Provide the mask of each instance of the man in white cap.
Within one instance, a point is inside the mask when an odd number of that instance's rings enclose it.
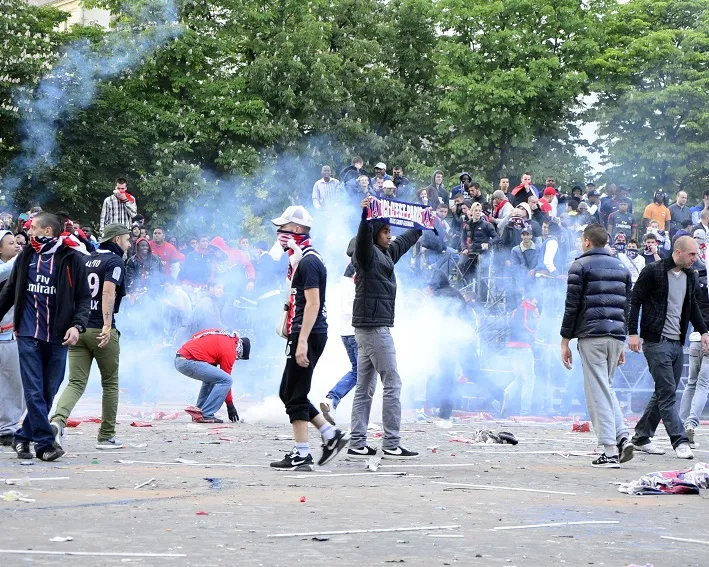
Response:
[[[377,195],[381,194],[383,190],[383,186],[384,182],[392,179],[386,172],[386,164],[382,162],[378,162],[374,167],[374,171],[375,175],[371,178],[372,192]]]
[[[322,466],[334,458],[348,443],[349,436],[330,424],[308,399],[314,369],[324,350],[327,340],[327,326],[325,303],[327,272],[320,256],[311,246],[310,231],[313,219],[303,206],[289,206],[280,217],[271,220],[277,227],[278,242],[289,255],[287,278],[290,290],[289,300],[285,307],[286,319],[280,333],[287,337],[286,362],[279,391],[279,395],[284,404],[293,429],[295,448],[280,461],[272,462],[270,467],[280,470],[296,471],[313,470],[314,464],[308,441],[308,422],[312,423],[323,436],[322,453],[317,465]]]
[[[380,198],[396,199],[397,195],[397,190],[396,186],[392,180],[385,180],[382,185],[382,190],[376,194]]]

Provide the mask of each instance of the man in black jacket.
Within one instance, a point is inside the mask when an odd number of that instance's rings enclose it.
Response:
[[[0,294],[0,319],[14,304],[14,326],[17,336],[21,375],[27,409],[27,414],[20,429],[15,433],[13,446],[19,458],[31,460],[30,443],[34,441],[37,457],[46,461],[54,461],[65,453],[55,441],[55,433],[49,422],[48,416],[53,400],[64,377],[68,347],[75,345],[87,326],[90,309],[90,292],[82,255],[75,250],[77,244],[69,237],[60,237],[61,226],[57,216],[43,212],[33,217],[30,229],[30,245],[25,247],[18,257],[10,278]]]
[[[400,235],[392,242],[389,225],[379,221],[367,221],[369,197],[361,202],[362,214],[356,240],[353,262],[356,269],[352,324],[358,346],[358,379],[352,409],[351,427],[352,431],[348,453],[349,458],[368,458],[376,455],[376,450],[367,445],[367,431],[372,401],[376,386],[377,372],[381,377],[383,388],[383,404],[382,417],[384,432],[382,450],[383,458],[402,459],[415,457],[419,454],[400,446],[401,405],[400,400],[401,382],[397,367],[395,346],[389,330],[394,324],[396,289],[395,265],[423,234],[421,230],[409,230]]]
[[[468,283],[472,282],[478,269],[480,269],[481,261],[481,257],[489,252],[490,248],[498,243],[500,239],[494,227],[482,217],[482,206],[478,203],[472,203],[470,210],[471,220],[464,226],[461,259],[459,263],[459,267],[464,279]]]
[[[632,289],[631,277],[625,265],[606,250],[608,234],[604,228],[596,223],[585,227],[582,238],[584,252],[571,266],[568,276],[565,310],[561,330],[561,358],[567,369],[571,369],[572,355],[569,345],[571,338],[578,338],[578,349],[582,363],[588,412],[600,445],[604,446],[604,453],[592,462],[592,466],[602,468],[620,468],[620,463],[630,460],[633,455],[633,446],[628,442],[629,434],[612,384],[617,366],[624,363],[624,345],[627,328],[626,317]]]
[[[637,423],[632,441],[636,449],[649,454],[664,454],[664,450],[656,447],[651,440],[661,419],[662,420],[678,457],[688,459],[693,458],[686,432],[678,413],[675,402],[675,392],[680,381],[683,365],[683,348],[689,321],[700,334],[704,351],[709,350],[709,333],[695,295],[696,276],[690,268],[697,258],[698,246],[692,237],[684,236],[675,241],[673,253],[671,257],[649,264],[642,270],[633,290],[629,322],[629,349],[640,353],[641,345],[655,384],[655,390],[642,417]],[[641,307],[640,336],[637,331]]]

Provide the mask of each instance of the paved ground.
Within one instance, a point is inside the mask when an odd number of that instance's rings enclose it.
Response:
[[[638,456],[620,470],[591,469],[589,457],[546,453],[554,451],[589,452],[595,449],[592,433],[570,433],[570,424],[520,424],[466,421],[444,428],[441,423],[405,424],[405,444],[422,452],[420,460],[401,464],[384,461],[377,474],[365,472],[364,464],[338,460],[325,471],[304,474],[269,471],[268,462],[291,447],[288,425],[230,424],[220,430],[187,422],[186,416],[176,421],[156,421],[150,429],[129,427],[132,418],[121,409],[119,432],[128,446],[117,455],[94,450],[97,424],[83,423],[66,438],[67,456],[58,462],[23,465],[8,451],[0,457],[0,477],[22,479],[18,485],[2,487],[24,493],[35,502],[0,501],[3,511],[2,549],[118,553],[185,554],[182,558],[21,555],[0,554],[0,565],[115,565],[134,562],[143,565],[381,565],[385,564],[498,566],[603,565],[707,566],[707,546],[660,539],[661,534],[709,541],[704,496],[631,497],[618,492],[611,482],[632,480],[650,471],[674,469],[686,463],[669,454],[662,457]],[[479,426],[512,431],[522,441],[518,446],[473,445],[450,441],[451,436],[467,437]],[[308,536],[273,538],[276,533],[423,527],[422,531],[333,535],[323,542]],[[578,521],[612,521],[617,523],[502,530],[492,528]],[[465,484],[546,490],[573,494],[478,489]],[[56,536],[72,536],[73,542],[50,542]],[[709,436],[698,435],[698,440],[709,450]],[[434,530],[434,526],[460,526],[449,530]],[[152,478],[142,489],[133,487]]]

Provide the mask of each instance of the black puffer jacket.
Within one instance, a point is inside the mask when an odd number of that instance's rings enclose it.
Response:
[[[640,322],[640,337],[651,342],[660,342],[666,318],[669,289],[668,272],[677,266],[671,256],[659,261],[646,265],[642,271],[633,289],[628,327],[628,334],[637,336],[640,311],[642,306],[642,318]],[[690,269],[683,269],[687,276],[687,288],[680,321],[680,341],[683,345],[690,320],[695,330],[703,334],[707,332],[707,326],[704,321],[697,299],[697,277],[694,271]]]
[[[352,326],[356,328],[394,327],[395,302],[397,285],[393,267],[399,260],[418,240],[423,232],[419,230],[409,230],[398,236],[387,249],[383,249],[373,243],[377,233],[383,227],[383,223],[366,221],[366,210],[363,212],[357,235],[353,262],[356,268],[355,281],[355,296],[353,308]]]
[[[500,240],[495,228],[481,217],[478,221],[471,221],[464,226],[464,243],[467,247],[470,253],[482,253],[482,244],[487,244],[491,247],[497,244]]]
[[[624,341],[627,333],[627,316],[631,295],[632,283],[629,271],[620,260],[610,255],[604,248],[594,248],[581,255],[571,266],[568,275],[568,282],[565,309],[561,330],[561,336],[568,339],[577,338],[609,336]]]

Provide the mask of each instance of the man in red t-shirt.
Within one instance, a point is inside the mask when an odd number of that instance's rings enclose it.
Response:
[[[179,273],[180,265],[184,260],[184,255],[179,252],[173,245],[165,241],[165,230],[161,227],[156,227],[153,232],[153,239],[150,243],[152,253],[160,259],[164,274],[176,279]]]
[[[231,372],[236,359],[248,360],[250,352],[250,339],[243,337],[239,337],[237,333],[218,329],[206,329],[195,334],[177,352],[174,365],[180,373],[203,383],[195,406],[188,407],[185,411],[192,416],[193,422],[206,423],[222,423],[223,421],[215,416],[215,412],[226,402],[229,419],[233,422],[240,420],[233,402],[231,387],[232,383]]]

